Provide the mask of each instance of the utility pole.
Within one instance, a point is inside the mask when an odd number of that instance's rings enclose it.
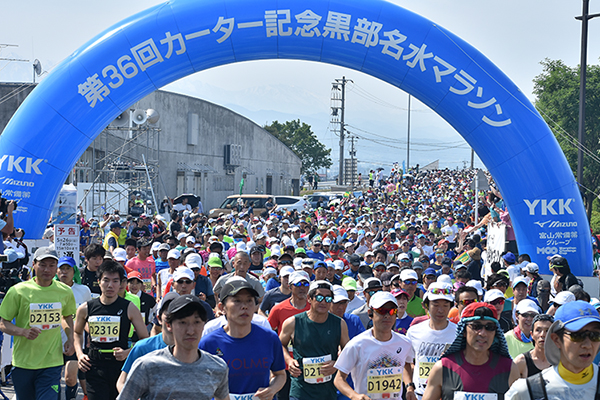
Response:
[[[337,118],[339,109],[340,121],[331,121],[339,123],[340,127],[340,140],[339,142],[340,150],[338,184],[343,186],[344,182],[344,150],[345,128],[345,86],[347,82],[354,82],[351,80],[347,80],[344,75],[341,79],[334,79],[332,90],[332,102],[336,102],[336,104],[332,106],[332,115]]]
[[[350,150],[351,162],[350,170],[351,176],[351,190],[354,191],[355,185],[355,176],[356,178],[355,170],[354,165],[355,167],[355,159],[356,155],[355,146],[355,142],[358,138],[353,135],[349,135],[349,139],[351,142],[351,152]]]
[[[600,16],[600,14],[595,14],[589,15],[589,0],[583,0],[583,5],[582,16],[576,17],[575,18],[582,21],[582,25],[580,71],[580,85],[579,108],[578,139],[579,143],[577,171],[577,180],[579,185],[581,185],[583,180],[583,166],[584,158],[583,151],[585,136],[585,110],[586,88],[587,58],[588,25],[588,21],[593,18]]]

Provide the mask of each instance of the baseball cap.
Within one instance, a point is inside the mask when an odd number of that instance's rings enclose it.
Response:
[[[412,268],[415,269],[413,270],[419,269],[423,270],[423,266],[421,262],[419,261],[415,261],[413,264]]]
[[[406,261],[410,262],[410,258],[408,254],[404,253],[403,253],[398,256],[398,260],[402,262],[402,261]]]
[[[400,280],[404,281],[407,280],[418,280],[418,276],[416,272],[414,270],[410,269],[404,269],[400,274]]]
[[[398,305],[397,300],[393,294],[389,292],[382,291],[374,294],[371,298],[369,302],[369,307],[376,309],[380,308],[389,302],[393,303],[397,307]]]
[[[571,302],[576,301],[575,295],[572,292],[568,291],[561,291],[555,296],[554,301],[553,303],[561,306],[563,305]]]
[[[142,277],[140,273],[137,271],[132,271],[128,273],[127,274],[127,279],[128,281],[132,279],[137,279],[140,281],[142,281]]]
[[[385,271],[386,267],[385,264],[382,262],[377,262],[373,264],[373,269],[374,271],[377,267],[381,266]]]
[[[176,268],[173,274],[173,281],[176,282],[183,278],[187,278],[192,281],[194,281],[194,274],[193,272],[190,268],[183,266]]]
[[[59,268],[63,265],[68,265],[71,267],[75,268],[76,264],[75,260],[71,257],[68,257],[64,256],[66,257],[61,257],[58,261],[57,267]]]
[[[153,242],[152,245],[151,250],[152,252],[157,251],[158,251],[160,246],[161,246],[161,243],[159,242]]]
[[[263,270],[263,276],[269,275],[272,274],[277,275],[277,270],[275,268],[271,267],[268,267]]]
[[[182,232],[177,235],[177,240],[179,241],[184,238],[188,236],[188,234],[184,232]]]
[[[111,230],[117,228],[122,228],[121,224],[118,222],[114,222],[110,224],[110,228]]]
[[[364,281],[370,278],[371,277],[373,277],[373,273],[372,268],[366,265],[364,265],[360,267],[358,271],[358,275],[360,278],[360,279]]]
[[[186,243],[195,243],[196,241],[195,237],[194,237],[190,235],[186,237]]]
[[[328,289],[333,293],[333,286],[328,281],[322,280],[316,280],[318,281],[313,281],[310,285],[309,289],[309,293],[321,288]]]
[[[293,267],[289,266],[284,266],[280,271],[280,277],[282,278],[286,276],[289,276],[295,271]]]
[[[115,261],[121,261],[126,262],[127,260],[127,253],[125,249],[121,248],[117,248],[113,250],[113,257]]]
[[[289,279],[289,284],[294,284],[303,281],[310,282],[309,276],[306,272],[301,270],[297,270],[290,274]]]
[[[174,299],[169,305],[168,310],[169,314],[173,314],[187,307],[191,307],[198,311],[201,319],[206,322],[207,316],[206,311],[199,298],[193,295],[188,294],[186,295],[182,295]]]
[[[528,283],[527,278],[520,276],[516,278],[515,278],[512,285],[513,290],[519,283],[521,283],[525,284],[526,287]]]
[[[375,277],[369,277],[364,283],[364,288],[363,288],[365,291],[369,289],[382,288],[383,286],[381,280]]]
[[[334,285],[333,288],[333,292],[334,296],[333,303],[337,303],[345,300],[349,301],[350,300],[347,293],[346,288],[345,290],[343,286],[338,285]]]
[[[496,289],[492,289],[487,291],[484,297],[484,301],[487,303],[491,303],[490,302],[500,298],[504,298],[504,295],[500,290]]]
[[[539,266],[535,263],[528,263],[524,268],[525,271],[532,273],[537,273],[539,270]]]
[[[209,267],[210,268],[223,268],[222,259],[221,261],[220,257],[212,253],[209,256],[207,264]]]
[[[550,264],[554,267],[560,268],[561,267],[568,266],[568,262],[565,257],[559,256],[553,256],[550,260]]]
[[[357,284],[356,280],[351,277],[347,277],[343,279],[342,283],[342,287],[348,291],[356,291],[357,289]]]
[[[344,268],[344,264],[342,260],[334,260],[333,262],[335,271],[336,270],[343,270]]]
[[[176,299],[180,295],[176,292],[172,291],[172,292],[167,293],[164,297],[163,296],[158,304],[157,310],[157,314],[161,314],[165,311],[164,307],[168,301]]]
[[[355,265],[360,265],[360,256],[356,255],[357,254],[352,254],[348,259],[349,263]]]
[[[59,261],[59,259],[58,255],[56,251],[51,249],[48,247],[41,247],[36,250],[36,251],[34,255],[34,261],[40,261],[47,258],[51,258],[56,260]]]
[[[555,366],[559,364],[560,360],[560,351],[554,342],[550,339],[550,335],[564,328],[571,332],[575,332],[580,330],[590,323],[596,322],[600,322],[600,316],[597,310],[590,304],[584,301],[578,300],[566,304],[560,307],[556,312],[554,317],[555,321],[551,326],[546,336],[545,349],[545,353],[546,357],[551,364]]]
[[[221,303],[224,303],[225,299],[229,296],[234,296],[238,294],[242,290],[247,290],[256,298],[260,297],[259,296],[258,292],[254,289],[250,283],[244,279],[236,280],[238,279],[229,279],[223,286],[220,293]]]
[[[163,243],[159,245],[158,249],[159,253],[161,251],[166,251],[164,250],[169,251],[171,249],[169,245],[167,243]]]
[[[430,268],[425,269],[424,273],[423,271],[423,276],[425,276],[432,275],[437,276],[437,273],[435,269],[430,267]]]
[[[541,313],[540,312],[539,308],[533,300],[527,299],[523,299],[517,304],[516,308],[516,312],[520,314],[526,313],[529,312],[533,312],[537,314]]]
[[[178,259],[181,257],[181,253],[176,249],[172,249],[168,251],[167,259]]]
[[[315,270],[321,267],[328,269],[326,268],[328,268],[326,263],[323,261],[316,261],[314,265],[314,268]]]
[[[514,264],[516,261],[515,255],[511,252],[508,252],[503,256],[502,257],[506,262],[510,264]]]
[[[446,300],[454,303],[453,288],[452,284],[447,283],[443,282],[435,282],[430,285],[426,294],[429,301],[440,300]]]
[[[482,286],[481,281],[477,280],[469,280],[466,284],[466,286],[472,287],[476,288],[477,291],[479,296],[482,296],[484,293],[483,287]]]
[[[398,297],[402,295],[404,295],[408,298],[406,299],[410,298],[409,294],[403,290],[399,288],[396,288],[392,290],[391,293],[394,297]]]

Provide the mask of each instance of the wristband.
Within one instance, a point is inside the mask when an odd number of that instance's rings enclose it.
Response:
[[[413,388],[414,391],[416,388],[416,384],[415,386],[414,382],[412,382],[406,385],[407,388]]]

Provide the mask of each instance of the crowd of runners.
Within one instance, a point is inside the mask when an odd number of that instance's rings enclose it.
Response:
[[[475,174],[471,171],[435,170],[389,175],[371,172],[360,197],[353,194],[305,213],[278,211],[272,201],[261,216],[249,208],[210,219],[184,204],[167,216],[155,215],[129,219],[114,212],[98,220],[81,215],[81,269],[73,258],[58,256],[52,245],[35,250],[32,270],[21,274],[24,281],[10,286],[0,305],[0,331],[14,337],[11,378],[18,399],[56,399],[63,391],[67,400],[75,399],[79,385],[89,400],[128,399],[236,399],[250,400],[419,399],[591,399],[600,397],[600,376],[596,359],[600,344],[600,301],[586,293],[582,281],[571,273],[568,259],[558,254],[547,259],[553,278],[544,280],[528,254],[520,254],[502,197],[490,179],[491,191],[476,194],[468,188]],[[506,250],[499,261],[489,262],[486,251],[487,227],[495,222],[506,225]],[[9,214],[0,222],[5,249],[16,252],[18,261],[27,255]],[[52,240],[51,227],[45,236]]]

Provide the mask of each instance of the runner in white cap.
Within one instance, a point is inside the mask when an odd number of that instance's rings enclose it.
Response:
[[[506,333],[505,336],[508,347],[511,357],[515,358],[520,354],[532,350],[534,347],[531,336],[532,324],[534,317],[539,314],[539,307],[532,301],[528,299],[525,299],[520,301],[516,308],[517,324],[514,329]]]
[[[377,292],[372,296],[369,304],[370,316],[373,321],[373,328],[355,337],[349,342],[340,355],[334,367],[339,371],[334,382],[342,394],[352,399],[364,400],[388,398],[400,399],[402,395],[402,383],[407,384],[406,400],[416,399],[414,392],[415,386],[412,382],[410,363],[414,357],[410,341],[404,336],[392,331],[395,324],[398,305],[395,296],[388,292]],[[351,372],[355,386],[353,390],[346,380]]]
[[[424,297],[423,303],[431,318],[410,327],[407,332],[406,336],[411,341],[414,353],[414,362],[413,381],[416,386],[415,392],[419,399],[423,396],[429,375],[433,366],[455,339],[457,326],[448,320],[448,315],[454,301],[452,284],[440,282],[435,282],[430,285]]]

